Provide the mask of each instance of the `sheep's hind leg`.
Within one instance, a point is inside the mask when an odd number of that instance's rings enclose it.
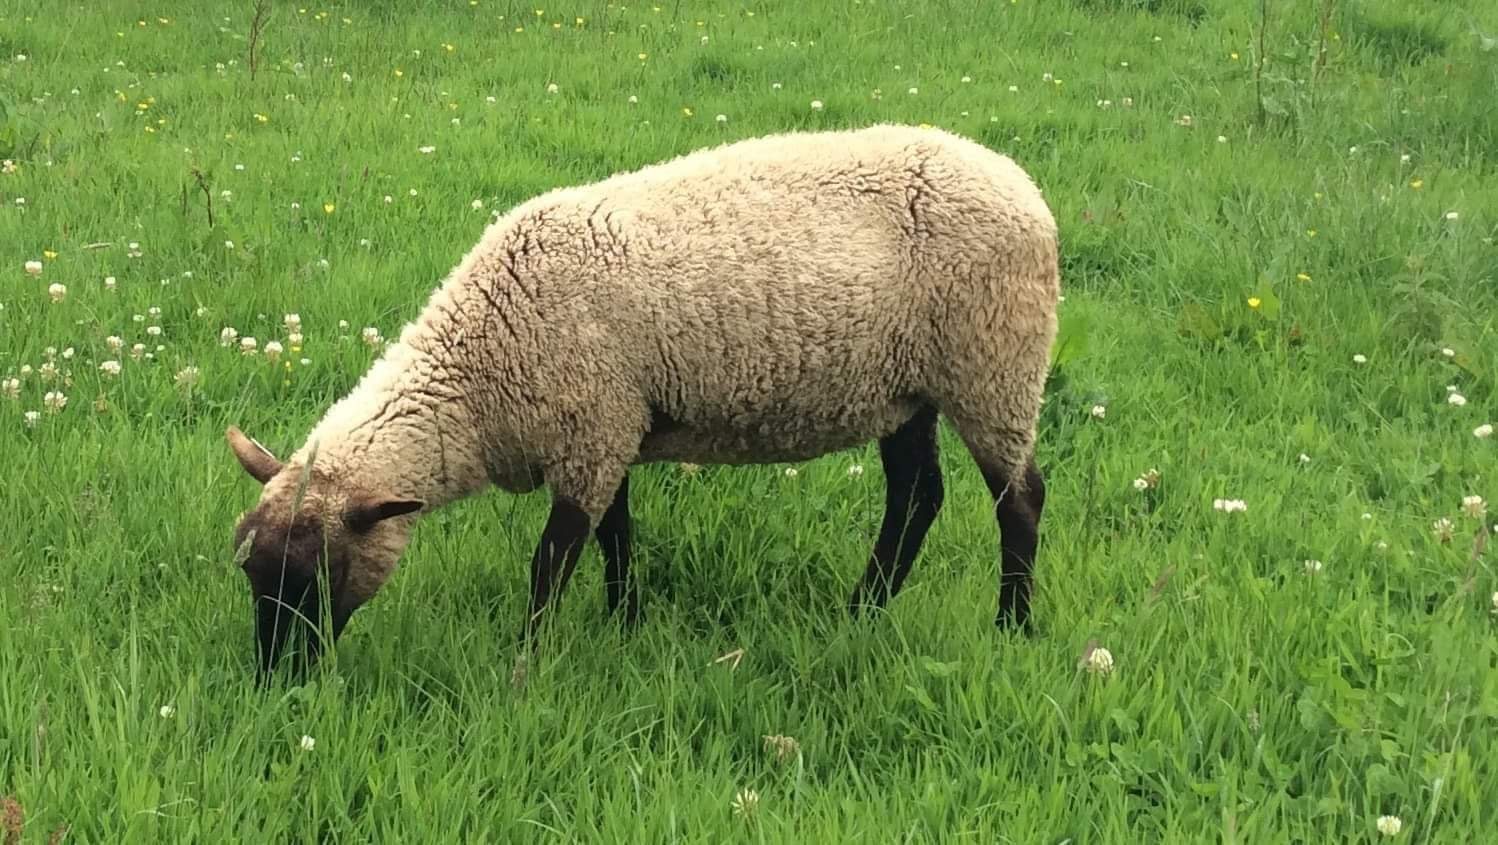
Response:
[[[1006,464],[979,459],[979,469],[995,501],[995,511],[1000,530],[1001,566],[998,595],[998,609],[995,622],[999,627],[1025,627],[1029,624],[1033,571],[1039,538],[1039,525],[1045,502],[1045,482],[1032,457],[1025,462],[1021,471],[1011,471]]]
[[[880,440],[880,456],[886,480],[886,505],[880,532],[863,577],[850,598],[849,611],[857,615],[863,607],[881,607],[899,591],[942,504],[944,493],[938,454],[936,409],[928,407],[921,410],[893,433]]]
[[[1029,423],[1028,418],[1015,425],[1004,425],[972,411],[970,407],[951,413],[951,419],[968,448],[995,502],[994,508],[1000,536],[1000,570],[996,624],[1000,627],[1026,627],[1029,622],[1034,563],[1039,542],[1039,525],[1045,501],[1045,482],[1033,459],[1034,441],[1033,428],[1021,428]],[[1004,402],[1000,396],[991,406],[1012,406],[1014,402]]]
[[[632,520],[629,507],[629,480],[627,474],[615,494],[613,501],[602,517],[594,533],[605,560],[605,590],[608,612],[614,614],[623,606],[624,620],[627,625],[633,625],[639,618],[639,598],[637,584],[630,576],[631,552],[631,528]]]

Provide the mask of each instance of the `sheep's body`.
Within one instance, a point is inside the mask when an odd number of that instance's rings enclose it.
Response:
[[[317,443],[317,464],[346,489],[382,489],[436,506],[492,483],[525,492],[544,482],[591,527],[603,520],[631,464],[665,460],[736,464],[807,459],[876,439],[887,442],[927,408],[948,415],[993,484],[1024,491],[1055,325],[1059,287],[1055,221],[1031,180],[1007,158],[940,130],[882,126],[864,130],[772,136],[702,151],[586,186],[556,190],[534,198],[495,222],[355,391],[334,406],[307,441]]]

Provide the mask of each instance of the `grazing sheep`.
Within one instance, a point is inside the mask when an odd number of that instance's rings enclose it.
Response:
[[[316,620],[321,592],[329,596],[333,638],[390,576],[408,540],[413,514],[476,493],[491,483],[514,493],[548,486],[553,504],[532,561],[527,637],[567,582],[590,531],[603,549],[608,607],[634,619],[639,604],[630,568],[629,467],[659,461],[734,464],[801,461],[878,439],[888,487],[884,522],[850,607],[881,606],[898,591],[943,500],[936,439],[939,412],[956,427],[995,499],[1001,546],[998,623],[1025,623],[1045,485],[1032,459],[1036,423],[1055,333],[1059,281],[1056,224],[1038,190],[1017,164],[985,147],[939,130],[879,125],[858,131],[783,134],[707,149],[590,185],[554,190],[523,203],[493,224],[354,390],[332,408],[285,464],[233,427],[227,437],[244,470],[265,485],[258,506],[243,517],[234,537],[256,596],[261,667],[268,671],[283,648],[291,610]]]

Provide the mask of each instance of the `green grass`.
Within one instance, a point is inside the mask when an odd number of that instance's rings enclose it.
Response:
[[[16,167],[0,176],[0,377],[20,379],[19,398],[0,398],[0,792],[16,801],[28,843],[67,825],[71,841],[1110,841],[1344,842],[1375,839],[1378,815],[1399,815],[1407,841],[1480,842],[1498,806],[1498,638],[1492,525],[1460,512],[1464,495],[1498,500],[1498,441],[1472,432],[1498,417],[1498,51],[1482,49],[1498,11],[1480,0],[1340,2],[1320,71],[1315,9],[1278,0],[1271,5],[1261,120],[1255,94],[1258,6],[1245,2],[1081,2],[703,4],[317,3],[275,5],[254,80],[247,70],[248,3],[24,3],[0,0],[0,155]],[[1050,479],[1032,637],[993,630],[997,539],[982,481],[956,439],[943,435],[948,501],[907,587],[883,617],[852,624],[842,610],[876,531],[884,494],[873,446],[799,467],[638,470],[634,498],[647,621],[628,637],[604,620],[599,553],[590,547],[522,691],[509,682],[530,557],[545,499],[487,494],[424,519],[401,569],[307,686],[254,689],[249,591],[231,562],[230,529],[258,493],[222,442],[232,422],[284,454],[372,361],[362,327],[393,335],[476,239],[491,214],[549,187],[586,181],[708,144],[793,128],[857,126],[879,121],[931,122],[1008,152],[1042,184],[1062,226],[1066,345],[1046,408],[1039,455]],[[284,313],[301,314],[306,344],[276,366],[219,344],[221,328],[285,343]],[[1114,655],[1111,676],[1078,668],[1090,640]],[[794,736],[800,754],[779,762],[761,737]],[[746,821],[729,804],[746,787],[760,796]],[[1214,512],[1214,498],[1245,499],[1246,513]],[[1131,482],[1154,467],[1160,484],[1141,494]],[[58,414],[43,410],[51,390],[69,399]]]

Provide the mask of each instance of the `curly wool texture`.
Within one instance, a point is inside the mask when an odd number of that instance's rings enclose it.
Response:
[[[786,134],[727,144],[584,186],[551,191],[524,203],[493,224],[355,390],[332,408],[307,441],[318,443],[317,465],[348,491],[381,490],[438,506],[493,484],[520,493],[545,484],[598,520],[631,464],[665,460],[745,464],[808,459],[885,436],[926,405],[945,413],[979,461],[1004,468],[1022,485],[1055,335],[1059,284],[1056,223],[1035,185],[1014,162],[969,140],[936,129],[878,126],[854,131]],[[306,461],[306,446],[287,466]]]

